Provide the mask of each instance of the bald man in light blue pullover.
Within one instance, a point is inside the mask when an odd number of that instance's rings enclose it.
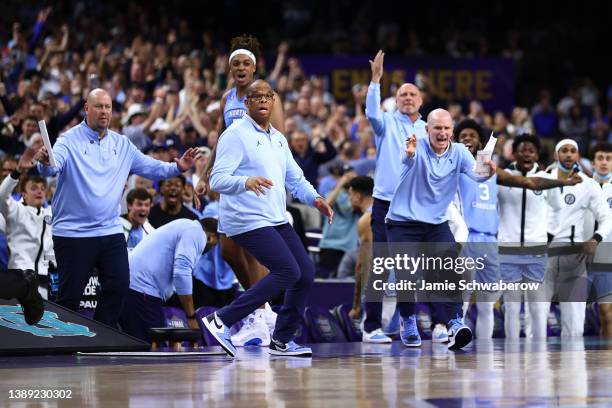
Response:
[[[175,163],[165,163],[144,155],[124,136],[108,128],[112,117],[112,99],[104,89],[95,89],[89,93],[85,107],[86,117],[84,121],[68,130],[54,145],[53,152],[56,166],[50,166],[48,154],[43,146],[37,153],[35,158],[40,161],[39,172],[46,177],[57,176],[57,190],[53,197],[53,234],[54,248],[59,270],[59,280],[58,303],[72,310],[78,310],[83,291],[96,266],[102,290],[101,298],[97,305],[94,318],[110,326],[116,325],[129,284],[129,269],[126,244],[120,221],[120,202],[127,177],[133,173],[155,180],[173,177],[189,169],[194,163],[197,153],[196,149],[190,149]]]
[[[428,139],[417,139],[414,135],[406,140],[406,148],[398,153],[403,167],[398,185],[392,198],[386,221],[391,253],[397,253],[400,246],[405,252],[410,252],[414,245],[403,245],[407,243],[449,243],[449,245],[435,246],[443,251],[433,250],[430,244],[427,249],[434,257],[456,256],[453,236],[448,225],[446,211],[457,190],[461,173],[481,183],[495,174],[496,166],[491,160],[485,161],[489,168],[489,176],[479,176],[474,173],[476,161],[470,152],[463,144],[451,142],[453,131],[453,122],[449,112],[442,109],[436,109],[429,114],[427,123]],[[449,341],[448,345],[449,349],[461,349],[471,341],[472,335],[470,330],[463,322],[461,294],[453,291],[443,303],[446,314]],[[410,325],[408,330],[402,334],[402,340],[406,346],[418,346],[422,343],[418,331]],[[433,276],[438,280],[445,278],[454,282],[460,276],[450,271],[440,279],[440,271],[432,270],[432,274],[423,275],[424,279]],[[414,298],[412,303],[403,302],[400,312],[404,318],[414,314]]]

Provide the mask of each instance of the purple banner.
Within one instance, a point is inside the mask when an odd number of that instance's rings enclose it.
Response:
[[[446,57],[398,57],[386,56],[384,63],[384,74],[382,82],[382,98],[391,96],[390,88],[392,84],[399,85],[406,82],[415,82],[416,73],[424,74],[438,97],[448,102],[460,102],[466,107],[470,100],[478,99],[489,113],[499,110],[509,113],[513,107],[514,97],[514,65],[512,59],[494,58],[481,58],[457,59]],[[352,98],[352,87],[357,84],[368,84],[371,77],[369,61],[374,56],[300,56],[300,60],[306,75],[325,75],[329,83],[329,89],[337,100],[346,101]]]

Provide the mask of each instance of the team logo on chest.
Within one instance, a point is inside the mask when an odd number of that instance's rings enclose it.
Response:
[[[572,193],[568,193],[570,194],[565,195],[564,200],[567,205],[571,205],[575,203],[576,198],[575,197]]]
[[[607,202],[610,208],[612,208],[612,197],[609,197],[607,200]]]

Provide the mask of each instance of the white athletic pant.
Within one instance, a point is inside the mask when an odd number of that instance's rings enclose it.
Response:
[[[558,295],[560,306],[561,337],[570,337],[583,336],[585,319],[586,300],[588,292],[587,274],[586,270],[585,259],[578,254],[572,254],[568,255],[554,256],[548,258],[546,278],[548,299],[550,300],[554,294]]]

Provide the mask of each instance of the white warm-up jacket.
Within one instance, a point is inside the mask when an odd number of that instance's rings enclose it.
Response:
[[[51,207],[38,209],[15,200],[10,196],[20,181],[8,175],[0,185],[0,211],[6,221],[6,234],[10,253],[8,265],[9,269],[33,269],[40,275],[47,275],[49,259],[54,259],[51,225],[52,216]]]

